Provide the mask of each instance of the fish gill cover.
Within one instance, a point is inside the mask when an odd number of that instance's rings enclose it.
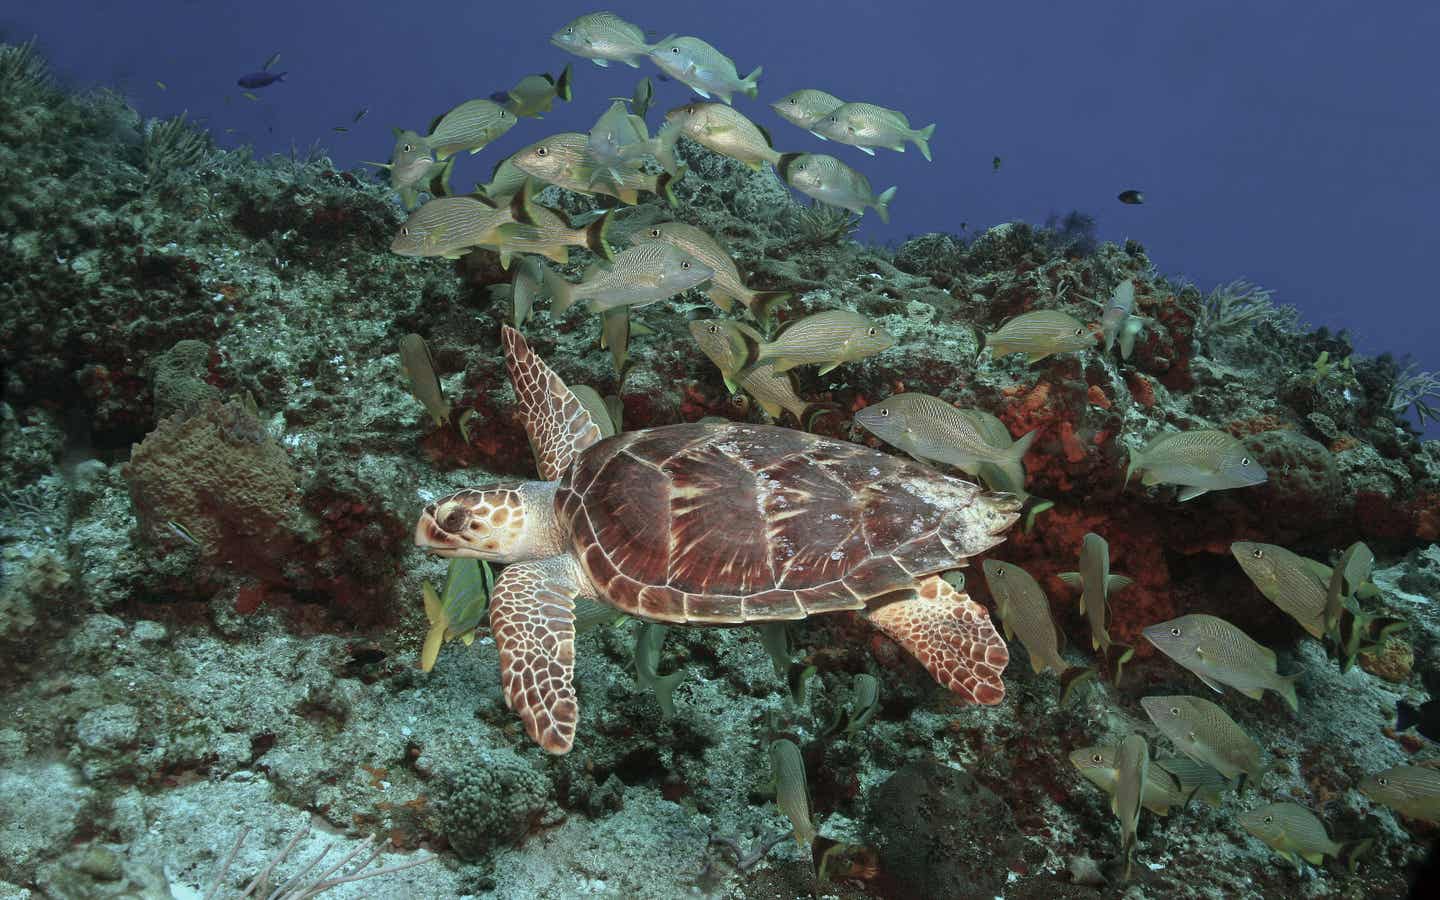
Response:
[[[1160,272],[1136,234],[1122,243],[1094,241],[1083,219],[923,234],[890,249],[856,242],[853,216],[903,205],[945,163],[910,154],[907,180],[871,187],[870,156],[924,140],[938,153],[961,130],[868,112],[890,130],[869,143],[831,125],[834,141],[779,123],[763,148],[726,113],[668,129],[636,109],[619,136],[576,132],[563,167],[534,167],[565,187],[509,178],[495,153],[473,197],[486,214],[427,218],[421,235],[388,172],[339,168],[324,151],[254,158],[180,116],[142,118],[120,94],[59,89],[32,43],[0,47],[0,896],[238,896],[253,881],[289,895],[1053,897],[1128,877],[1157,895],[1290,896],[1314,878],[1319,890],[1397,896],[1417,877],[1435,813],[1434,730],[1393,719],[1432,691],[1440,618],[1440,444],[1420,441],[1404,409],[1435,385],[1389,360],[1358,352],[1241,281],[1207,292]],[[911,517],[968,509],[951,542],[1006,539],[982,556],[1028,574],[1030,593],[1004,599],[979,566],[927,580],[889,574],[905,590],[795,622],[666,631],[613,613],[577,562],[500,571],[489,604],[497,623],[533,596],[532,571],[555,598],[535,644],[572,672],[580,710],[572,748],[547,756],[507,707],[535,709],[496,676],[531,648],[482,622],[464,640],[429,647],[424,585],[446,584],[443,534],[474,522],[471,546],[565,560],[531,453],[576,453],[597,485],[583,496],[597,539],[618,565],[671,515],[641,483],[708,504],[700,525],[739,560],[793,546],[749,524],[728,492],[813,500],[848,453],[895,453],[883,440],[930,461],[853,470],[853,494],[826,496],[811,535],[829,535],[830,515],[898,541],[917,535]],[[601,466],[616,445],[526,434],[546,403],[660,453],[668,434],[752,434],[752,443],[716,445],[733,469],[765,448],[791,447],[749,482],[662,481]],[[581,67],[553,97],[600,118],[653,47],[672,45],[613,16],[557,23],[555,45],[601,64]],[[761,109],[793,84],[773,87],[742,46],[679,42],[691,63],[663,70],[740,111]],[[1065,762],[1080,748],[1149,747],[1113,777],[1117,800]],[[446,150],[485,147],[500,119],[474,104],[451,121]],[[1236,559],[1264,543],[1293,557],[1283,595]],[[1252,816],[1290,803],[1322,844],[1272,836]],[[501,327],[521,320],[531,359],[510,383]],[[1004,667],[1003,699],[962,688],[985,659]],[[272,59],[240,80],[269,94],[295,86]],[[1027,619],[1007,651],[988,618],[1002,602]],[[553,132],[531,115],[499,125],[531,146]],[[919,427],[892,438],[881,411],[903,408]],[[1213,616],[1213,646],[1175,623]],[[449,192],[445,178],[404,184],[421,198]],[[894,400],[909,393],[952,405],[958,416]],[[515,245],[516,228],[547,228],[552,240]],[[1114,345],[1100,332],[1123,287]],[[403,124],[422,142],[435,109]],[[535,73],[564,71],[559,51],[536,61]],[[542,360],[568,386],[530,380]],[[430,175],[438,147],[409,148]],[[1029,641],[1062,659],[1028,664]],[[947,548],[935,566],[952,567],[967,553]],[[590,33],[590,44],[561,40],[564,28]]]

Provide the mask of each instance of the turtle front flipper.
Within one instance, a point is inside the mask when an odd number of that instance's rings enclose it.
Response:
[[[995,630],[986,609],[934,574],[918,584],[915,598],[890,603],[868,614],[869,620],[919,660],[938,683],[972,702],[983,705],[999,704],[1004,698],[1005,687],[1001,676],[1009,660],[1007,645]]]
[[[520,332],[507,325],[502,327],[502,338],[509,374],[518,399],[522,418],[542,481],[556,481],[568,471],[576,454],[602,439],[602,433],[582,403],[540,357],[533,352]]]
[[[572,748],[578,717],[578,703],[573,684],[574,662],[574,598],[586,593],[576,563],[568,555],[509,565],[494,585],[490,607],[491,630],[499,652],[502,689],[507,705],[518,713],[528,735],[549,753],[564,754]]]

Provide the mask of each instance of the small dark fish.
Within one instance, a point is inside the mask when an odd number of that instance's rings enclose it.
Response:
[[[269,56],[262,66],[262,70],[268,71],[274,67],[279,61],[281,57],[281,53],[278,50]]]
[[[356,112],[352,119],[352,123],[357,123],[364,119],[369,114],[369,108],[365,107]]]
[[[1000,158],[998,155],[993,157],[992,162],[992,171],[997,173],[1000,169],[1002,164],[1001,156]]]
[[[283,80],[287,72],[274,73],[267,71],[257,71],[245,75],[237,79],[237,86],[248,89],[260,89]]]
[[[1121,192],[1117,195],[1117,199],[1124,204],[1133,205],[1141,205],[1144,201],[1144,193],[1138,190],[1130,189]]]
[[[350,129],[345,126],[333,126],[332,131],[339,133],[348,133]]]
[[[1402,701],[1397,706],[1395,731],[1404,731],[1413,727],[1418,733],[1432,741],[1440,740],[1440,701],[1432,699],[1416,707]]]
[[[162,91],[168,91],[168,87],[165,82],[158,80],[157,79],[154,83],[157,88]]]

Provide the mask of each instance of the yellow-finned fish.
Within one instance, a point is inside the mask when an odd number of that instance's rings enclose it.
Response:
[[[450,179],[455,159],[436,162],[424,138],[415,131],[395,129],[396,143],[389,163],[367,162],[371,165],[388,170],[390,187],[398,193],[406,210],[411,211],[419,205],[418,194],[424,190],[434,197],[451,196]]]
[[[898,111],[869,103],[853,102],[841,105],[820,118],[811,129],[818,135],[835,142],[854,146],[873,157],[875,146],[904,153],[906,142],[913,142],[927,161],[932,161],[929,142],[936,126],[932,124],[920,129],[912,129],[906,116]]]
[[[492,170],[490,182],[476,185],[476,191],[497,205],[504,205],[523,189],[531,176],[514,165],[513,157],[507,157],[497,163]]]
[[[411,214],[398,231],[390,246],[391,251],[403,256],[440,257],[456,259],[490,240],[491,233],[500,226],[514,221],[509,208],[492,206],[473,197],[462,196],[432,199]]]
[[[1120,823],[1122,853],[1125,858],[1124,879],[1130,880],[1140,816],[1143,806],[1142,801],[1150,764],[1148,744],[1142,735],[1132,734],[1123,740],[1116,753],[1116,787],[1111,797],[1111,807]]]
[[[451,415],[451,407],[446,399],[428,346],[419,334],[405,334],[399,343],[402,372],[409,380],[412,394],[420,401],[432,417],[437,427],[449,423]]]
[[[791,123],[812,132],[823,139],[823,135],[813,131],[815,124],[846,102],[828,93],[815,89],[802,89],[793,92],[769,105],[779,115]]]
[[[760,333],[743,323],[714,319],[689,322],[690,332],[706,356],[717,366],[728,389],[732,391],[745,390],[770,418],[779,420],[783,411],[788,411],[806,428],[813,413],[827,408],[827,404],[811,404],[801,399],[792,373],[778,374],[769,363],[743,367],[747,343],[762,340]]]
[[[1407,817],[1432,822],[1440,822],[1440,770],[1430,766],[1400,765],[1364,778],[1358,789],[1371,801],[1382,804]]]
[[[757,171],[765,163],[778,166],[780,155],[773,147],[769,135],[739,111],[725,104],[696,102],[672,109],[665,114],[666,121],[678,127],[683,135],[717,153],[743,163]]]
[[[1110,597],[1112,593],[1132,584],[1134,580],[1127,576],[1110,573],[1110,559],[1108,542],[1098,534],[1091,532],[1084,535],[1077,571],[1060,573],[1059,577],[1068,585],[1081,588],[1080,612],[1089,620],[1092,640],[1092,649],[1107,654],[1115,643],[1108,633],[1111,620]],[[1122,656],[1121,662],[1128,661],[1129,652]]]
[[[1275,850],[1283,857],[1295,864],[1297,871],[1301,870],[1301,859],[1319,865],[1326,855],[1344,860],[1351,872],[1355,870],[1358,858],[1373,843],[1373,839],[1342,843],[1331,840],[1322,822],[1310,810],[1291,802],[1278,802],[1243,812],[1237,817],[1240,825],[1248,832]]]
[[[672,181],[683,176],[684,166],[675,177],[666,172],[650,175],[638,170],[619,172],[619,185],[610,183],[609,178],[595,178],[597,168],[589,152],[589,136],[581,133],[560,133],[526,147],[512,156],[511,160],[517,169],[542,181],[581,193],[611,195],[628,204],[636,204],[640,190],[661,194],[673,207],[675,199],[670,187]]]
[[[1068,314],[1058,310],[1038,310],[1022,314],[1009,320],[993,333],[978,333],[981,349],[989,347],[996,359],[1012,353],[1025,353],[1028,362],[1033,364],[1054,354],[1087,350],[1095,344],[1095,335],[1088,326]]]
[[[971,475],[977,474],[982,463],[990,463],[1012,474],[1018,473],[1018,479],[1023,483],[1022,460],[1038,432],[1033,431],[1001,448],[988,441],[975,420],[940,398],[920,392],[904,392],[870,405],[854,414],[854,420],[885,442],[922,460],[952,465]]]
[[[510,130],[517,121],[515,114],[490,99],[477,99],[464,102],[434,120],[425,141],[440,161],[463,151],[477,152]]]
[[[556,99],[568,102],[572,99],[571,79],[571,66],[567,64],[558,77],[545,73],[527,75],[509,90],[491,98],[504,105],[506,109],[518,118],[530,117],[539,118],[551,110]]]
[[[612,13],[603,11],[583,15],[566,24],[552,35],[551,43],[568,52],[591,60],[596,66],[607,67],[611,61],[621,62],[635,68],[640,67],[634,58],[646,54],[650,49],[642,29]]]
[[[731,311],[736,300],[757,319],[764,321],[773,307],[790,299],[794,294],[781,291],[753,291],[744,284],[734,260],[713,236],[701,229],[684,223],[669,222],[656,224],[635,232],[632,236],[632,243],[650,240],[665,241],[678,247],[710,267],[715,273],[706,294],[722,311]]]
[[[427,634],[420,657],[420,668],[427,672],[432,670],[442,644],[459,637],[467,647],[474,642],[476,629],[486,618],[489,597],[495,581],[489,563],[472,558],[452,558],[449,563],[443,594],[437,593],[428,582],[422,582],[422,587],[425,611],[431,626]]]
[[[1148,486],[1162,483],[1182,486],[1178,499],[1183,502],[1212,491],[1251,486],[1267,481],[1267,473],[1238,439],[1223,431],[1198,429],[1158,435],[1140,450],[1132,450],[1125,480],[1126,485],[1135,472],[1143,472],[1142,483]]]
[[[739,77],[734,62],[710,44],[696,37],[674,35],[648,48],[648,55],[662,71],[689,87],[703,98],[709,99],[712,94],[729,106],[733,92],[740,92],[753,99],[758,95],[758,80],[764,67],[758,66],[743,79]]]
[[[1048,669],[1060,676],[1062,685],[1062,698],[1069,693],[1078,678],[1093,674],[1093,670],[1072,666],[1063,656],[1064,636],[1054,622],[1049,601],[1039,583],[1024,569],[1011,563],[987,558],[982,567],[1004,628],[1006,641],[1018,636],[1029,654],[1032,670],[1037,674]]]
[[[584,247],[603,259],[612,259],[612,253],[607,238],[612,213],[608,211],[584,227],[578,228],[572,227],[568,220],[556,211],[542,205],[527,205],[526,210],[529,223],[511,222],[497,227],[483,246],[495,249],[499,254],[502,267],[508,269],[511,257],[517,253],[536,254],[562,265],[569,262],[569,247]]]
[[[571,283],[557,276],[547,280],[547,288],[552,298],[552,315],[562,316],[575,302],[586,301],[590,312],[599,313],[624,306],[640,306],[666,299],[704,282],[713,275],[713,270],[675,246],[664,242],[650,241],[633,246],[619,253],[609,265],[598,263],[588,269],[580,283]]]
[[[1224,619],[1204,614],[1191,614],[1146,627],[1143,632],[1147,639],[1165,654],[1195,674],[1218,694],[1228,685],[1251,699],[1261,699],[1264,690],[1276,691],[1297,713],[1299,704],[1294,685],[1300,675],[1283,676],[1278,674],[1275,654]]]
[[[678,127],[662,128],[662,132],[652,139],[642,117],[630,112],[624,100],[616,100],[589,131],[584,163],[590,170],[590,184],[602,181],[613,189],[623,189],[634,176],[642,176],[644,156],[653,157],[671,177],[679,173],[679,167],[673,154],[678,132]]]
[[[1210,766],[1232,781],[1243,775],[1258,784],[1263,773],[1263,755],[1258,744],[1216,704],[1203,698],[1186,695],[1144,696],[1140,701],[1142,707],[1155,725],[1184,755],[1196,761]]]
[[[867,178],[834,157],[822,154],[787,153],[782,155],[775,167],[778,173],[791,187],[822,203],[846,209],[861,216],[867,207],[874,208],[883,223],[889,223],[889,206],[898,188],[893,186],[876,196]]]
[[[1183,807],[1193,798],[1215,807],[1222,805],[1220,790],[1229,784],[1222,775],[1209,766],[1183,757],[1150,760],[1141,801],[1146,809],[1158,815],[1168,816],[1172,808]],[[1069,758],[1081,775],[1109,796],[1114,793],[1118,780],[1118,745],[1084,747],[1071,752]]]
[[[1330,567],[1273,544],[1242,541],[1231,544],[1231,553],[1250,579],[1265,597],[1294,619],[1313,637],[1322,638],[1325,633],[1325,614]]]
[[[786,326],[773,341],[760,343],[753,348],[746,364],[773,363],[776,373],[783,373],[796,366],[820,365],[819,374],[824,375],[844,363],[860,360],[884,351],[894,345],[894,338],[884,329],[859,313],[848,310],[831,310],[807,316]]]
[[[797,745],[788,739],[781,738],[772,742],[769,748],[769,760],[776,787],[776,803],[780,810],[791,822],[798,845],[807,846],[815,839],[816,831],[810,817],[809,802],[803,758]]]
[[[1029,496],[1025,489],[1026,473],[1023,463],[1018,461],[1014,465],[985,462],[980,463],[975,474],[992,490],[1012,493],[1024,499]],[[1015,441],[1008,427],[997,417],[983,410],[970,408],[957,411],[970,420],[983,439],[998,451],[1004,451],[1013,446]]]

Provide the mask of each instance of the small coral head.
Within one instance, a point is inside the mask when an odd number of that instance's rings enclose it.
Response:
[[[460,491],[426,506],[416,524],[415,545],[445,557],[461,557],[506,562],[527,558],[527,510],[524,487],[519,484],[503,484],[484,489]]]

